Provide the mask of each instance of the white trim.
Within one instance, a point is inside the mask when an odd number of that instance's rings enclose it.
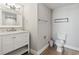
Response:
[[[79,51],[79,48],[70,46],[68,45],[63,46],[70,49],[72,49],[78,51]]]
[[[48,44],[47,45],[46,44],[43,48],[36,53],[39,55],[50,45]]]
[[[39,55],[50,45],[48,44],[46,45],[41,49],[38,51],[31,49],[31,53],[35,55]]]

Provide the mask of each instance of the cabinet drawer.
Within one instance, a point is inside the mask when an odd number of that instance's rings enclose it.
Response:
[[[14,38],[16,42],[23,42],[24,40],[24,42],[29,40],[29,35],[26,33],[22,33],[20,34],[16,34],[12,37]]]

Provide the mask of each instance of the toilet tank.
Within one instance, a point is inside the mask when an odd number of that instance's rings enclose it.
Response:
[[[65,40],[66,36],[66,34],[64,33],[57,33],[57,38],[60,40]]]

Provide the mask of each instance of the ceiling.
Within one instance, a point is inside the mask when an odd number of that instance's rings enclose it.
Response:
[[[44,5],[45,5],[49,8],[53,9],[66,6],[69,5],[74,4],[76,3],[44,3]]]

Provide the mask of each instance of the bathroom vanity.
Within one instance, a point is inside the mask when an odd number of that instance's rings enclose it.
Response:
[[[13,32],[8,32],[0,33],[0,52],[1,56],[2,54],[15,55],[19,55],[24,53],[28,51],[29,54],[29,32],[23,31],[15,31]]]
[[[0,31],[0,52],[1,56],[3,54],[15,55],[22,54],[28,51],[29,54],[29,32],[24,31],[20,31],[22,30],[20,29],[16,31],[16,28],[22,28],[23,30],[23,25],[22,27],[23,23],[22,24],[23,20],[23,13],[22,15],[23,11],[23,6],[19,4],[13,4],[15,5],[9,4],[0,4],[0,27],[1,29],[5,29],[7,30]]]

